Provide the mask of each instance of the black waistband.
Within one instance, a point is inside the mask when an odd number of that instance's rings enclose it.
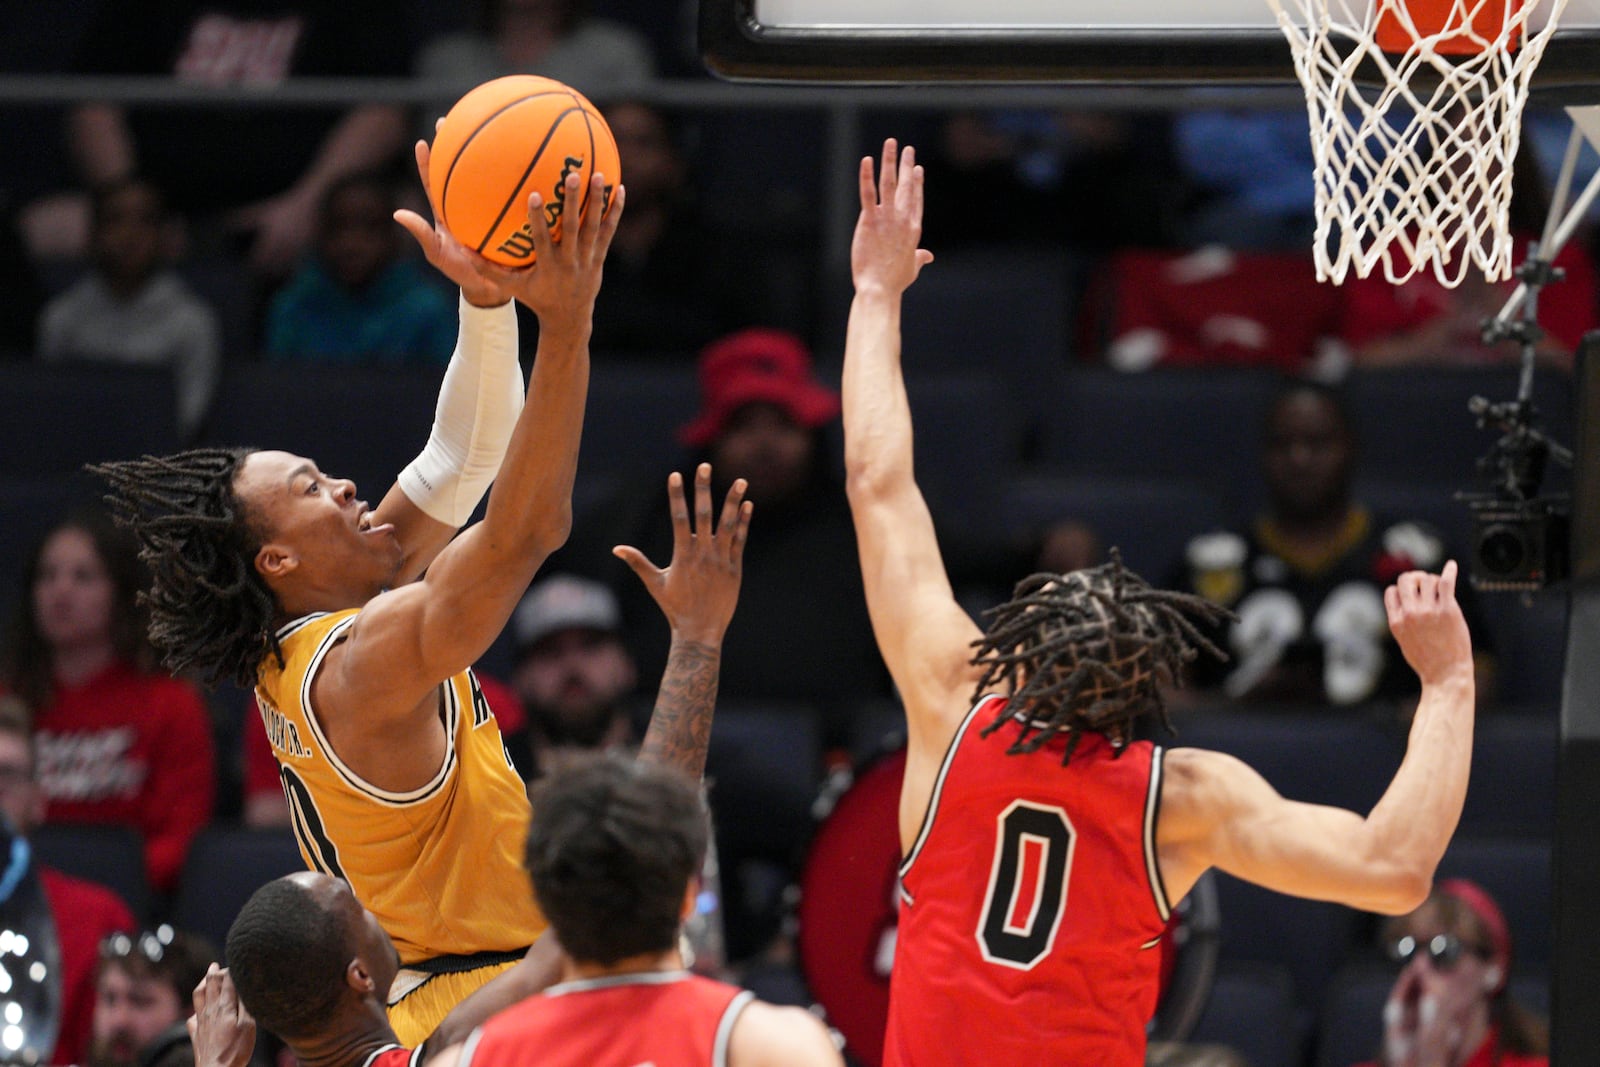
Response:
[[[403,969],[417,971],[434,976],[467,972],[518,961],[526,955],[527,948],[508,951],[487,951],[464,955],[442,955],[402,965]]]

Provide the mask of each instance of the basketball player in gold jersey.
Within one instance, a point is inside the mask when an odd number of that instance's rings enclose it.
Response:
[[[402,1043],[420,1043],[457,1001],[517,960],[544,929],[520,862],[529,819],[528,801],[469,668],[498,636],[541,562],[566,539],[588,377],[592,309],[625,194],[618,185],[608,213],[592,212],[553,244],[537,193],[528,202],[538,265],[511,272],[472,255],[444,231],[407,212],[397,214],[435,266],[462,288],[460,343],[445,374],[429,442],[375,509],[309,459],[282,452],[213,448],[101,465],[118,519],[136,530],[152,572],[151,635],[171,669],[256,687],[304,858],[310,867],[345,880],[393,938],[405,968],[390,992],[391,1019]],[[526,304],[540,320],[538,349],[523,403],[513,300]],[[484,519],[456,536],[493,480]],[[564,203],[578,203],[584,190],[575,174],[565,182]],[[595,174],[589,195],[599,203],[604,179]],[[419,169],[427,175],[427,145],[417,145]]]

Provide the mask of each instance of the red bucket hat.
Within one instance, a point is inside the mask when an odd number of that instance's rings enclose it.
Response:
[[[801,339],[787,332],[768,328],[749,328],[712,342],[701,354],[698,370],[702,405],[699,415],[678,430],[680,442],[691,447],[703,447],[719,437],[730,415],[750,403],[769,403],[785,411],[798,425],[814,429],[831,421],[840,411],[839,395],[811,377],[811,355]]]

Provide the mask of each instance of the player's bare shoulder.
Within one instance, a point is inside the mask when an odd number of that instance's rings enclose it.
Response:
[[[1248,790],[1259,777],[1246,763],[1227,753],[1202,748],[1180,747],[1164,751],[1160,803],[1159,840],[1175,842],[1202,836],[1231,813],[1240,789]]]
[[[829,1032],[817,1017],[802,1008],[778,1006],[752,999],[739,1013],[730,1035],[727,1061],[730,1067],[843,1067],[843,1060]]]
[[[1205,871],[1214,865],[1217,837],[1241,805],[1243,795],[1268,786],[1246,763],[1229,754],[1200,748],[1175,748],[1164,752],[1156,842],[1163,881],[1174,900],[1182,898]]]

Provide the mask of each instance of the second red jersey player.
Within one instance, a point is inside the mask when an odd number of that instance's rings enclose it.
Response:
[[[1062,766],[1064,736],[1029,754],[1008,755],[1009,738],[1020,725],[1002,726],[999,735],[983,738],[980,731],[1006,712],[1004,697],[981,700],[960,727],[938,776],[923,827],[901,868],[902,894],[885,1063],[933,1063],[975,1030],[984,1034],[985,1062],[993,1067],[1037,1064],[1039,1035],[1014,1025],[1018,1013],[1037,1003],[1050,1028],[1075,1035],[1085,1063],[1122,1063],[1143,1055],[1145,1021],[1155,1010],[1160,962],[1159,941],[1171,912],[1154,865],[1153,836],[1163,750],[1144,741],[1131,744],[1119,755],[1102,736],[1085,735],[1067,766]]]

